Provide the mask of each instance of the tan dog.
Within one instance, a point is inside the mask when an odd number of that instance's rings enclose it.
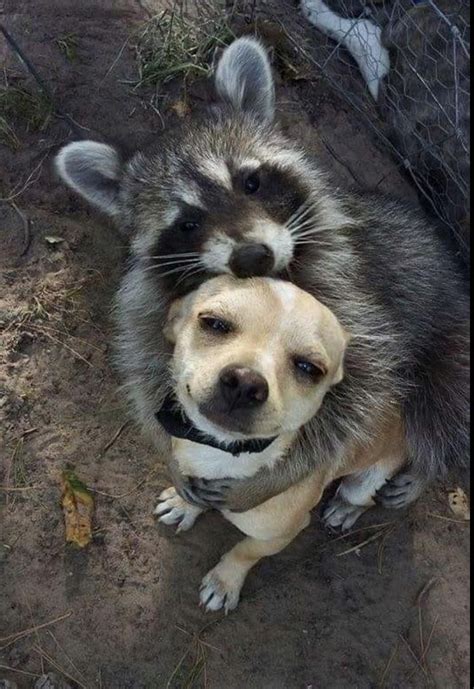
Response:
[[[209,280],[195,292],[173,304],[165,332],[175,346],[173,361],[174,395],[156,417],[173,437],[173,458],[181,474],[209,479],[252,476],[262,467],[272,467],[286,454],[303,425],[316,414],[330,388],[342,380],[344,355],[349,338],[332,312],[308,294],[290,283],[266,278],[243,280],[222,276]],[[341,484],[337,503],[343,514],[346,505],[358,515],[371,505],[374,492],[405,461],[400,449],[400,428],[392,420],[375,448],[356,448],[336,466],[323,466],[305,480],[249,511],[240,513],[222,510],[222,514],[248,536],[222,558],[218,565],[203,578],[200,595],[201,602],[209,611],[224,608],[226,612],[236,607],[244,580],[249,570],[260,558],[280,552],[310,522],[310,510],[317,505],[325,487],[337,476],[358,472]],[[203,509],[184,500],[173,486],[163,492],[155,512],[162,523],[179,525],[178,530],[189,529]]]

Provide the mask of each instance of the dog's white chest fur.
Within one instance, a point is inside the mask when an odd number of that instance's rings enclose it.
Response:
[[[242,453],[236,456],[224,451],[208,446],[181,439],[173,439],[173,451],[182,473],[186,475],[209,479],[229,477],[230,478],[240,478],[252,476],[263,467],[272,467],[283,455],[290,444],[293,434],[288,434],[276,438],[264,451],[257,453]]]

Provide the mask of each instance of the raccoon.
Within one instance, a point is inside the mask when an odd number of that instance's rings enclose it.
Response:
[[[161,332],[171,300],[192,290],[214,274],[229,273],[241,278],[266,275],[290,280],[329,307],[352,337],[346,356],[344,381],[327,395],[317,416],[305,427],[289,453],[271,470],[263,469],[250,479],[188,485],[187,492],[200,504],[212,505],[214,500],[233,510],[248,510],[306,477],[317,465],[342,463],[347,448],[355,442],[371,444],[396,405],[402,409],[408,452],[406,469],[382,489],[378,500],[386,506],[401,507],[418,497],[427,482],[468,458],[468,293],[455,259],[441,232],[420,213],[382,195],[339,191],[303,149],[283,135],[275,122],[275,95],[271,67],[265,51],[256,39],[240,38],[226,48],[216,68],[215,83],[218,101],[203,117],[166,134],[157,144],[123,162],[117,150],[108,144],[89,141],[68,143],[57,155],[57,170],[64,181],[75,191],[114,218],[129,240],[132,258],[116,298],[117,362],[135,415],[158,442],[161,436],[155,416],[169,390],[168,347]]]

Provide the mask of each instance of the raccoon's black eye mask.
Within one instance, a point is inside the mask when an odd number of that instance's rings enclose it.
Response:
[[[160,409],[155,415],[157,420],[167,433],[173,437],[184,439],[201,444],[216,448],[236,456],[242,453],[259,453],[266,449],[277,437],[261,439],[251,439],[244,441],[236,441],[229,443],[223,443],[197,429],[176,402],[176,398],[170,393],[165,399]]]

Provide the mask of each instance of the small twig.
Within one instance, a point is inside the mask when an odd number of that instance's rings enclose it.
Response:
[[[6,665],[0,664],[0,669],[5,670],[10,672],[14,672],[27,676],[37,678],[41,676],[37,673],[33,673]]]
[[[70,674],[53,658],[40,647],[38,646],[33,646],[32,650],[34,651],[43,658],[59,672],[67,678],[76,684],[83,689],[88,689],[88,687],[75,677]]]
[[[418,605],[418,621],[419,635],[420,643],[421,659],[423,659],[424,655],[424,643],[423,626],[422,609],[421,605]]]
[[[417,665],[422,671],[425,676],[427,676],[427,672],[421,663],[420,660],[414,651],[409,643],[402,634],[399,634],[400,638],[403,642],[410,653],[417,664]]]
[[[131,424],[131,420],[126,420],[120,427],[113,436],[106,444],[100,453],[100,457],[103,457],[106,453],[118,439],[126,428]]]
[[[398,652],[399,648],[400,641],[398,639],[391,653],[380,680],[379,689],[384,689],[386,680],[388,676],[389,671],[396,656]]]
[[[58,648],[67,660],[72,668],[82,680],[86,681],[86,678],[83,673],[79,670],[70,657],[62,647],[59,643],[54,634],[48,629],[47,632],[54,642]]]
[[[422,588],[417,595],[415,602],[415,606],[420,606],[424,597],[434,585],[437,581],[439,577],[432,577],[432,578],[428,580]]]
[[[435,619],[432,626],[425,648],[421,657],[422,662],[425,662],[427,654],[429,650],[435,629],[439,619],[439,614],[438,614]]]
[[[26,486],[22,487],[16,486],[12,486],[0,485],[0,490],[6,492],[21,492],[39,489],[42,486],[38,485]]]
[[[37,176],[34,180],[33,177],[37,171],[41,172],[41,168],[49,153],[46,153],[41,159],[37,166],[33,170],[28,176],[25,182],[18,192],[17,190],[19,185],[18,184],[8,197],[0,198],[0,202],[10,203],[17,198],[26,191],[26,189],[37,181]]]
[[[72,616],[73,612],[70,610],[62,615],[47,622],[34,626],[13,634],[0,638],[0,643],[5,645],[0,646],[0,650],[3,650],[14,643],[20,639],[35,633],[39,630],[50,626],[68,618]]]
[[[35,428],[27,429],[27,430],[22,432],[20,436],[25,437],[39,430],[38,427],[33,427]]]
[[[337,553],[336,556],[339,557],[346,555],[358,550],[381,537],[389,534],[387,533],[393,529],[393,527],[389,531],[388,529],[384,529],[371,536],[363,541],[340,553]]]
[[[427,516],[450,522],[463,524],[467,526],[470,522],[470,520],[456,519],[448,517],[434,513],[427,513]]]

